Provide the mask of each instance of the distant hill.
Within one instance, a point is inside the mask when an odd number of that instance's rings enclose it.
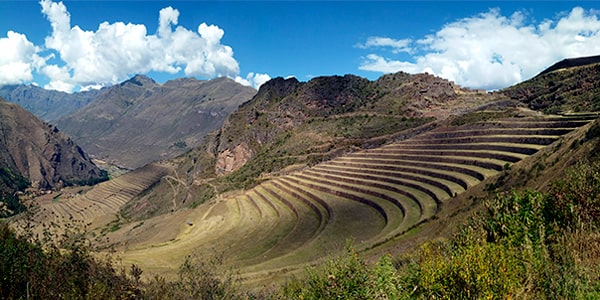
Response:
[[[73,113],[58,120],[57,124],[59,128],[69,134],[90,153],[96,157],[129,168],[136,168],[152,161],[169,158],[195,147],[207,133],[220,127],[227,116],[242,103],[252,98],[256,91],[226,78],[221,78],[205,81],[187,78],[177,79],[160,84],[143,75],[137,75],[123,83],[104,89],[93,102]]]
[[[520,101],[526,104],[531,108],[537,110],[542,110],[547,113],[579,112],[600,111],[600,56],[588,57],[562,60],[533,78],[498,92],[505,95],[512,99]]]
[[[96,96],[102,92],[99,90],[93,90],[69,94],[64,92],[48,90],[32,85],[6,85],[0,87],[0,96],[10,102],[14,102],[43,120],[48,122],[52,122],[88,104],[95,99]]]
[[[93,183],[107,179],[106,173],[100,170],[80,148],[74,142],[55,127],[42,121],[15,103],[9,103],[0,97],[0,178],[2,190],[0,194],[7,194],[10,190],[19,189],[26,185],[25,180],[35,188],[48,189],[65,185]]]
[[[554,64],[541,72],[538,76],[546,74],[557,70],[587,65],[600,63],[600,55],[596,56],[582,57],[576,58],[572,58],[564,59]]]

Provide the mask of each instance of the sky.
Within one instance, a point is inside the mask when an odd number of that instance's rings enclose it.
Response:
[[[529,79],[557,61],[571,57],[600,55],[600,3],[595,1],[440,1],[370,1],[366,2],[356,1],[144,1],[12,1],[0,0],[0,85],[15,84],[33,84],[49,89],[71,92],[97,88],[121,82],[137,74],[145,74],[160,82],[181,77],[208,79],[225,76],[255,88],[274,77],[294,77],[303,82],[317,76],[353,74],[374,80],[384,74],[402,71],[410,73],[430,73],[453,81],[462,86],[476,89],[495,90]]]

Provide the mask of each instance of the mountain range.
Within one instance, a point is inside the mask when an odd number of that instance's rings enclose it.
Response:
[[[5,96],[7,100],[18,104],[40,118],[57,126],[62,131],[69,135],[91,155],[108,163],[131,169],[141,166],[152,161],[169,158],[195,147],[207,133],[220,127],[227,116],[242,103],[252,98],[256,91],[226,78],[221,78],[205,81],[188,78],[181,78],[160,84],[143,75],[137,75],[119,84],[101,89],[68,94],[63,92],[46,90],[32,85],[11,85],[0,87],[0,96]]]
[[[38,117],[47,122],[52,123],[58,119],[83,107],[93,101],[103,90],[95,90],[73,93],[68,93],[52,90],[47,90],[34,85],[5,85],[0,87],[0,96],[6,100],[18,104]]]

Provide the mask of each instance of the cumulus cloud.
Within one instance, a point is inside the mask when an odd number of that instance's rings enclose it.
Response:
[[[71,24],[69,11],[62,2],[57,3],[50,0],[41,0],[42,11],[52,26],[52,34],[45,39],[46,48],[58,52],[58,57],[65,65],[49,65],[42,68],[42,72],[51,79],[48,88],[70,91],[77,86],[85,89],[99,84],[114,83],[124,80],[132,74],[154,71],[174,74],[183,71],[186,76],[211,77],[221,76],[236,77],[239,73],[239,66],[233,55],[232,48],[220,43],[225,31],[217,26],[201,23],[195,32],[178,25],[179,11],[170,7],[164,8],[159,13],[157,34],[148,34],[146,25],[118,22],[112,23],[102,22],[96,31],[87,31]]]
[[[245,78],[238,76],[235,77],[234,80],[242,85],[251,86],[257,89],[263,84],[271,79],[271,78],[268,74],[264,74],[249,72]]]
[[[462,85],[475,88],[492,89],[502,88],[532,77],[553,63],[564,58],[595,55],[600,54],[600,22],[597,11],[586,11],[580,7],[576,7],[556,20],[547,19],[537,23],[527,21],[527,15],[518,11],[509,16],[504,16],[496,9],[447,24],[437,32],[417,40],[406,40],[406,45],[399,43],[402,49],[409,49],[413,53],[411,62],[376,53],[371,53],[365,56],[358,69],[384,73],[403,71],[412,73],[427,72],[450,79]],[[377,37],[372,41],[368,40],[362,45],[373,52],[376,48],[392,43]]]
[[[6,38],[0,38],[0,69],[0,85],[9,84],[17,84],[33,80],[33,71],[44,63],[44,59],[37,54],[41,50],[27,39],[25,35],[8,30]]]

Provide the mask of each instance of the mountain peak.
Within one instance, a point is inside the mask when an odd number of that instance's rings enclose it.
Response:
[[[281,98],[287,95],[297,88],[301,83],[294,77],[286,79],[282,77],[277,77],[270,80],[265,83],[259,88],[256,98],[277,99]]]
[[[139,86],[150,85],[156,84],[156,82],[148,76],[140,74],[138,74],[133,77],[121,83],[121,87],[127,84],[134,84]]]

